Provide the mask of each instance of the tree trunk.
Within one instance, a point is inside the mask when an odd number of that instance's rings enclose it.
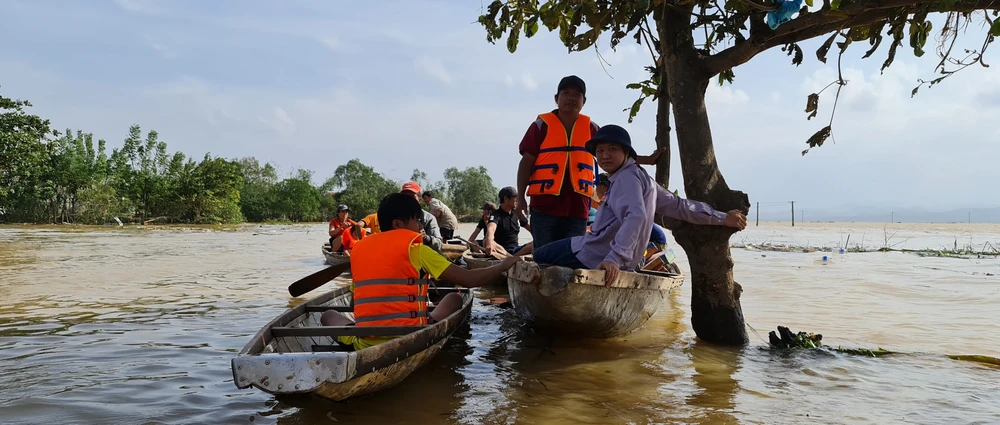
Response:
[[[657,161],[655,172],[655,179],[657,183],[669,190],[670,167],[671,156],[670,135],[671,128],[670,123],[670,98],[663,53],[664,49],[665,28],[662,24],[665,8],[654,11],[654,22],[657,27],[657,42],[655,47],[659,55],[658,63],[653,64],[656,68],[659,81],[657,88],[656,134],[655,138],[657,149],[664,149]]]
[[[722,211],[738,209],[748,212],[750,202],[744,193],[730,190],[720,171],[715,157],[710,125],[705,103],[705,95],[711,76],[704,66],[703,58],[693,45],[689,23],[691,10],[665,9],[663,22],[656,22],[663,30],[663,55],[669,93],[674,115],[685,190],[688,198],[703,201]],[[685,223],[673,229],[674,237],[687,254],[691,268],[692,302],[692,327],[699,338],[709,342],[736,345],[747,344],[748,338],[739,298],[743,288],[733,280],[733,263],[729,248],[729,239],[734,229],[718,226],[698,226]]]

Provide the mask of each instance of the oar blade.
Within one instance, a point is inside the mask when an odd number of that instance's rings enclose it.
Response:
[[[332,266],[298,280],[289,286],[288,291],[292,297],[298,297],[321,286],[334,279],[350,268],[350,262]]]

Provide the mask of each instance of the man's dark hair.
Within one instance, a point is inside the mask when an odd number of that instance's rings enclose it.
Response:
[[[427,197],[434,198],[435,196],[434,192],[429,190],[428,191],[424,191],[422,195],[423,197]]]
[[[507,198],[512,198],[517,196],[517,190],[513,187],[509,186],[501,189],[498,194],[499,203],[503,203]]]
[[[377,213],[379,225],[382,231],[388,231],[393,230],[392,225],[393,220],[407,221],[411,219],[418,219],[422,217],[423,211],[418,201],[411,195],[400,193],[395,193],[387,196],[381,200]]]

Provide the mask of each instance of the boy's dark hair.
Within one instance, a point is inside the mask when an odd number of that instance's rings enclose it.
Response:
[[[418,219],[422,217],[423,211],[418,201],[411,195],[400,193],[392,193],[381,200],[377,213],[379,225],[382,231],[388,231],[393,230],[392,225],[393,220],[397,220],[407,221],[411,219]]]
[[[422,197],[427,197],[434,198],[435,196],[434,192],[429,190],[423,192]]]

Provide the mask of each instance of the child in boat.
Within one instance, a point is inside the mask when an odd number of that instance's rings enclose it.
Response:
[[[652,229],[655,214],[702,225],[723,225],[741,230],[746,227],[746,219],[741,211],[733,210],[726,213],[716,211],[706,203],[682,199],[656,184],[636,162],[636,152],[631,146],[630,137],[625,129],[616,125],[605,125],[585,145],[587,150],[594,154],[601,169],[609,174],[609,186],[604,200],[599,207],[595,220],[585,235],[565,239],[548,244],[535,250],[534,259],[537,263],[576,268],[606,270],[605,283],[608,287],[616,281],[619,270],[636,270],[642,262]]]
[[[519,261],[521,257],[509,257],[497,265],[482,269],[470,270],[454,265],[440,254],[422,243],[420,234],[423,211],[419,203],[411,194],[391,194],[381,201],[378,211],[380,233],[371,235],[358,242],[350,256],[353,279],[351,288],[354,293],[355,321],[336,311],[327,311],[321,317],[321,325],[328,326],[408,326],[428,325],[444,319],[462,307],[462,297],[454,292],[442,298],[430,313],[427,308],[428,279],[432,277],[441,281],[463,287],[476,287],[491,281]],[[359,350],[390,340],[394,337],[364,337],[342,336],[337,338],[338,342]]]

